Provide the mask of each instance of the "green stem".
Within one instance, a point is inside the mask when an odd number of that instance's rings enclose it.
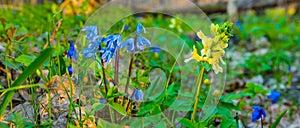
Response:
[[[105,71],[104,64],[103,60],[101,60],[102,67],[102,71],[104,83],[106,95],[107,95],[108,91],[107,83],[106,79],[106,75]]]
[[[120,59],[119,55],[119,51],[117,48],[116,53],[115,67],[114,80],[115,83],[114,84],[115,86],[119,86],[118,80],[119,66],[119,57]]]
[[[263,128],[263,116],[261,114],[261,128]]]
[[[192,115],[191,120],[194,120],[196,115],[198,104],[200,96],[202,81],[203,83],[204,68],[205,67],[202,67],[199,77],[198,87],[195,99],[195,102],[193,111]]]
[[[292,85],[293,72],[292,74],[291,70],[288,74],[288,86],[291,87]]]

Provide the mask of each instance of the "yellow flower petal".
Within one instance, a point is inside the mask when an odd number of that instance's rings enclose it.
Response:
[[[197,36],[201,39],[203,40],[206,36],[205,35],[202,31],[198,31],[200,32],[197,32]]]

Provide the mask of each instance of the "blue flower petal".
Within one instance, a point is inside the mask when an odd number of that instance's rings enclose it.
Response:
[[[142,33],[142,32],[146,33],[146,31],[142,24],[140,23],[139,23],[136,28],[136,34],[138,35]]]
[[[98,33],[97,26],[88,26],[84,28],[81,30],[85,32],[86,30],[88,33],[86,37],[87,40],[95,40],[97,37]]]
[[[150,47],[151,45],[150,41],[144,37],[143,36],[139,36],[138,38],[138,42],[140,42],[143,46]]]
[[[122,38],[120,34],[115,34],[114,38],[115,37],[114,43],[116,44],[114,44],[116,48],[119,48],[122,43]]]
[[[259,106],[252,106],[252,107],[254,110],[252,114],[252,122],[254,122],[258,120],[263,116],[264,117],[266,117],[266,114],[263,108]]]
[[[102,56],[101,55],[101,60],[104,60],[109,54],[108,50],[107,52],[106,50]]]
[[[68,72],[71,76],[73,73],[73,71],[72,66],[68,66]]]
[[[271,103],[272,101],[272,104],[275,104],[280,98],[281,93],[279,92],[274,91],[272,90],[270,95],[266,96],[270,99],[272,99]]]
[[[69,58],[73,58],[77,59],[77,55],[75,47],[73,42],[70,42],[70,47],[67,53],[67,55]]]
[[[143,101],[143,94],[142,90],[137,88],[137,90],[136,88],[132,96],[132,100],[135,101]]]
[[[252,122],[254,122],[258,120],[259,118],[260,120],[260,114],[258,110],[254,110],[254,112],[252,114]]]
[[[266,113],[264,109],[261,109],[261,112],[265,119],[266,116]]]
[[[134,39],[132,38],[127,39],[123,44],[122,43],[120,47],[122,48],[127,47],[127,51],[129,52],[133,52],[134,50]]]

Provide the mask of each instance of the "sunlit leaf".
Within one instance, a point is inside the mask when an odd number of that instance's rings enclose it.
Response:
[[[22,55],[16,58],[15,61],[23,64],[26,66],[30,66],[28,65],[31,64],[34,60],[34,58],[33,57],[28,55],[22,54]]]
[[[115,110],[121,114],[124,115],[126,115],[126,111],[124,107],[119,104],[115,103],[110,103],[110,106]]]

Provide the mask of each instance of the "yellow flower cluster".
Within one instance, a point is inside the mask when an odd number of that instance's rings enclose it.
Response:
[[[225,51],[224,49],[228,47],[228,43],[229,37],[224,33],[226,32],[220,33],[218,32],[219,28],[219,25],[216,25],[212,24],[211,27],[212,34],[213,38],[208,37],[201,31],[197,33],[197,35],[202,41],[203,47],[204,47],[201,51],[201,55],[198,54],[197,50],[194,45],[194,50],[191,54],[192,56],[191,58],[186,60],[187,61],[193,59],[199,62],[201,62],[200,61],[209,63],[212,67],[215,73],[217,74],[224,71],[220,65],[220,61],[223,64],[225,64],[224,60],[221,58],[225,55]]]

